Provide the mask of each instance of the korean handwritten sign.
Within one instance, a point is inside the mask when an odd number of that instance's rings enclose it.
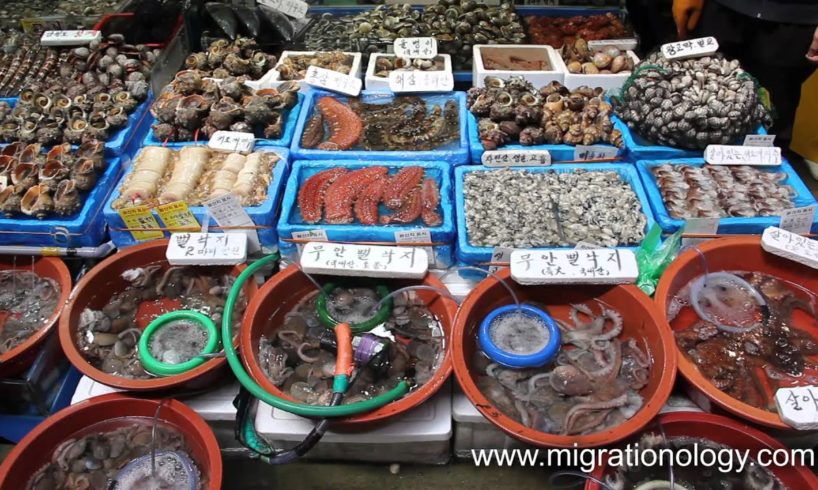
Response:
[[[710,37],[700,38],[670,43],[662,45],[661,52],[666,59],[674,59],[703,56],[714,54],[719,50],[719,45],[715,37]]]
[[[424,228],[419,228],[419,229],[395,231],[394,235],[396,243],[402,243],[406,244],[417,243],[431,243],[432,239],[431,230]],[[427,247],[423,247],[429,258],[429,265],[433,267],[437,266],[437,260],[436,255],[432,246]]]
[[[247,153],[253,150],[255,142],[255,137],[252,133],[248,133],[232,131],[220,131],[215,132],[208,142],[208,147],[213,149],[234,152],[242,152]]]
[[[227,233],[172,233],[166,252],[166,258],[171,265],[233,265],[245,262],[247,258],[247,236],[242,233]]]
[[[176,201],[163,205],[157,206],[156,210],[166,227],[170,229],[176,229],[194,227],[199,227],[198,221],[184,201]]]
[[[482,164],[488,167],[532,166],[547,166],[551,164],[551,156],[549,152],[545,150],[490,150],[483,153],[481,157]]]
[[[761,245],[764,250],[775,255],[783,257],[813,268],[818,269],[818,241],[807,238],[776,227],[769,227],[762,233],[762,238]]]
[[[712,165],[749,165],[772,166],[782,165],[781,147],[740,146],[724,145],[708,145],[703,156],[706,162]]]
[[[507,247],[494,247],[492,254],[491,261],[493,263],[505,263],[510,262],[511,258],[511,254],[514,249]],[[490,273],[496,273],[503,269],[506,266],[498,265],[491,265],[488,269]]]
[[[454,87],[454,81],[452,73],[447,71],[391,71],[389,77],[389,84],[390,90],[397,93],[404,92],[445,92],[452,91]]]
[[[621,284],[634,283],[639,274],[635,255],[631,250],[601,248],[585,250],[570,249],[542,250],[515,250],[510,255],[511,277],[521,285],[559,284]]]
[[[778,412],[784,422],[798,430],[813,430],[818,429],[818,388],[811,386],[803,386],[799,387],[793,387],[779,388],[775,394],[775,399]]]
[[[314,274],[327,274],[348,276],[386,278],[405,278],[420,279],[426,275],[428,268],[428,257],[426,251],[420,248],[381,246],[371,246],[314,242],[310,242],[304,246],[300,260],[301,266],[304,272]]]
[[[394,42],[394,54],[399,57],[417,58],[424,59],[431,59],[438,55],[437,46],[437,42],[435,38],[431,37],[413,37],[411,38],[397,38]]]
[[[798,234],[805,234],[810,233],[815,216],[816,210],[816,205],[812,205],[803,207],[784,210],[781,214],[780,228]]]
[[[248,246],[250,253],[256,252],[261,250],[258,234],[255,228],[255,224],[241,205],[239,199],[232,194],[226,194],[202,203],[207,208],[209,215],[215,219],[219,226],[235,226],[246,227],[247,229],[240,231],[247,235],[248,242]]]
[[[101,32],[97,30],[50,30],[43,33],[41,37],[40,44],[44,46],[71,46],[88,44],[92,41],[101,39]]]
[[[352,96],[359,96],[362,86],[362,81],[357,77],[326,69],[315,66],[310,66],[307,71],[305,77],[305,82],[312,86]]]
[[[588,40],[588,48],[592,51],[607,47],[614,47],[620,50],[635,50],[639,42],[634,38],[622,38],[622,39]]]
[[[609,146],[589,146],[579,145],[575,147],[574,156],[574,160],[581,161],[587,161],[617,158],[619,150],[615,147]]]
[[[769,147],[773,146],[776,135],[771,135],[747,134],[742,145],[747,146],[752,146]]]
[[[294,18],[302,18],[306,17],[309,6],[306,2],[299,0],[258,0],[258,3],[279,11],[284,14]]]
[[[314,230],[310,230],[297,232],[292,232],[292,238],[302,240],[328,241],[328,237],[326,231],[321,229]],[[299,254],[303,251],[304,243],[298,243],[296,244]]]
[[[136,231],[130,231],[131,235],[138,241],[144,241],[156,239],[164,237],[164,232],[159,230],[160,226],[149,207],[145,206],[135,206],[121,209],[118,212],[127,228],[135,228],[152,229],[154,230]]]

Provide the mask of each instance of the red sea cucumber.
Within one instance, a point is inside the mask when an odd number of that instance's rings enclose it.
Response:
[[[342,103],[332,97],[325,96],[319,99],[317,103],[317,107],[324,119],[328,122],[330,133],[330,138],[325,142],[318,145],[318,149],[325,150],[347,150],[356,144],[362,136],[363,128],[363,123],[361,119],[349,106]]]
[[[299,191],[297,199],[303,220],[307,223],[318,223],[321,219],[325,192],[330,185],[340,176],[348,172],[347,168],[339,167],[335,167],[318,173],[307,179],[301,187]]]
[[[324,201],[325,209],[325,221],[329,224],[344,224],[353,222],[352,206],[353,201],[372,181],[384,177],[388,171],[387,167],[379,166],[364,168],[347,173],[339,177],[327,188]]]

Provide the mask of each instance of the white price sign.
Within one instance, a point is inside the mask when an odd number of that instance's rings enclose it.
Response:
[[[305,82],[312,86],[352,96],[357,96],[361,93],[362,81],[357,77],[326,69],[315,66],[310,66],[307,71],[305,77]]]
[[[763,231],[761,245],[764,250],[775,255],[789,259],[812,268],[818,269],[818,241],[787,231],[777,227],[769,227]]]
[[[247,236],[242,233],[172,233],[166,252],[166,258],[171,265],[233,265],[244,263],[247,258]]]
[[[780,228],[797,234],[805,234],[810,233],[815,218],[816,208],[814,205],[797,208],[793,208],[782,211],[781,216]]]
[[[818,429],[818,388],[811,386],[802,386],[798,387],[793,387],[779,388],[775,394],[775,399],[778,412],[784,422],[798,430],[814,430]]]
[[[279,11],[284,14],[294,18],[302,18],[306,17],[309,6],[306,2],[299,0],[258,0],[258,3]]]
[[[574,156],[574,160],[579,161],[583,161],[604,160],[616,158],[619,152],[618,148],[610,146],[589,146],[579,145],[575,147]]]
[[[638,45],[637,39],[633,38],[625,38],[621,39],[591,40],[587,42],[589,50],[596,50],[607,47],[613,47],[622,50],[634,50]]]
[[[546,166],[551,165],[551,156],[549,152],[545,150],[490,150],[484,152],[481,157],[482,164],[489,167],[537,166]]]
[[[431,59],[437,56],[438,52],[436,39],[432,37],[411,37],[409,38],[399,38],[395,39],[393,47],[395,55],[399,57],[417,58],[424,59]]]
[[[493,263],[506,263],[510,262],[511,258],[511,254],[514,250],[513,248],[505,247],[495,247],[492,252],[491,261]],[[488,271],[491,273],[496,273],[501,270],[508,266],[496,265],[490,265]]]
[[[44,46],[69,46],[84,45],[88,44],[92,41],[101,39],[101,32],[97,30],[52,30],[43,32],[41,37],[40,44]]]
[[[781,147],[746,146],[724,145],[708,145],[704,154],[704,158],[706,162],[712,165],[746,165],[769,166],[780,166],[782,162]]]
[[[410,243],[432,243],[432,239],[431,230],[424,228],[400,231],[395,231],[394,235],[396,243],[401,243],[405,244]],[[437,262],[436,255],[432,246],[427,247],[422,247],[426,251],[429,258],[429,265],[433,267],[437,267]]]
[[[751,134],[746,136],[743,145],[746,146],[767,147],[771,147],[774,145],[775,135],[763,135]]]
[[[711,55],[717,52],[719,48],[719,44],[714,36],[675,42],[662,45],[661,52],[666,59],[675,59]]]
[[[601,248],[584,250],[569,249],[541,250],[514,250],[511,254],[510,264],[511,268],[511,277],[518,283],[524,285],[563,284],[623,284],[634,283],[638,276],[638,267],[635,255],[632,250]]]
[[[299,240],[311,240],[327,242],[328,238],[326,231],[321,229],[314,229],[316,230],[311,230],[296,232],[292,232],[292,238]],[[296,244],[299,254],[303,251],[304,243],[298,243]]]
[[[250,152],[254,149],[255,139],[254,135],[250,133],[231,131],[220,131],[214,133],[208,142],[208,147],[213,149],[234,152],[241,152],[245,153]]]
[[[408,92],[448,92],[453,90],[454,86],[454,81],[452,73],[445,71],[392,71],[389,75],[389,86],[390,90],[397,93]]]
[[[408,247],[374,246],[311,242],[305,245],[301,254],[300,263],[303,271],[312,274],[325,274],[362,277],[419,279],[424,277],[428,270],[428,257],[426,251],[421,248]]]
[[[257,232],[255,228],[255,224],[241,205],[239,200],[234,194],[226,194],[202,203],[207,209],[208,214],[214,218],[219,226],[230,227],[234,226],[239,227],[246,227],[246,229],[239,231],[247,236],[249,253],[253,253],[261,250],[261,247]]]

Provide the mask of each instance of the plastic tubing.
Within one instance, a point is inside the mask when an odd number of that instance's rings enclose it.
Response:
[[[250,377],[245,370],[235,348],[230,341],[224,342],[224,348],[229,365],[240,383],[254,396],[260,400],[276,408],[304,417],[323,418],[346,417],[352,416],[373,411],[401,397],[408,392],[408,384],[403,380],[393,389],[371,399],[345,405],[331,406],[315,406],[293,402],[273,395],[267,392]],[[259,269],[278,259],[278,254],[273,254],[258,260],[247,267],[238,277],[234,283],[229,294],[224,308],[222,326],[222,339],[232,339],[231,326],[231,320],[237,299],[245,282]]]

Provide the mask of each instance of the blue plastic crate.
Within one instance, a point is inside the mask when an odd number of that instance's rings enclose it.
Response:
[[[656,166],[668,163],[673,164],[699,166],[705,166],[704,158],[669,160],[652,160],[638,161],[636,166],[644,187],[657,222],[665,232],[674,232],[684,227],[685,220],[671,217],[666,207],[655,179],[650,169]],[[768,226],[779,226],[781,217],[775,216],[766,216],[762,217],[726,217],[719,220],[718,233],[747,234],[761,234]],[[781,167],[756,167],[760,169],[772,172],[784,172],[788,175],[784,183],[792,187],[796,193],[792,200],[796,207],[801,207],[818,204],[815,198],[802,180],[787,161],[783,159]],[[818,215],[813,222],[811,229],[814,232],[818,231]]]
[[[458,100],[459,112],[460,137],[455,148],[424,151],[374,151],[356,150],[332,151],[302,148],[300,143],[304,128],[313,114],[316,98],[324,96],[330,96],[345,102],[349,97],[320,90],[311,90],[306,94],[305,107],[299,118],[291,148],[291,152],[294,160],[355,160],[387,162],[409,160],[443,161],[453,165],[468,163],[469,148],[467,134],[467,129],[465,101],[465,92],[451,92],[447,93],[421,96],[425,100],[440,104],[454,97]],[[384,102],[396,97],[392,94],[374,91],[362,91],[360,97],[363,102],[368,103]]]
[[[282,190],[287,180],[289,151],[284,148],[262,147],[257,151],[273,152],[278,154],[281,158],[273,170],[273,178],[268,188],[268,198],[259,206],[244,208],[255,224],[261,226],[269,226],[257,230],[262,246],[270,251],[274,251],[278,241],[278,236],[276,230],[276,220],[281,198]],[[112,208],[113,201],[119,198],[121,186],[134,167],[130,167],[117,182],[115,190],[105,204],[104,211],[104,217],[109,227],[111,239],[118,248],[128,247],[139,243],[129,231],[120,230],[126,226],[118,212]],[[205,206],[191,206],[190,210],[201,224],[205,214]],[[154,212],[155,217],[161,225],[162,221],[158,214]],[[165,232],[165,237],[170,236],[170,232]],[[221,233],[217,230],[212,230],[213,233]]]
[[[434,250],[437,267],[449,267],[453,262],[453,254],[455,230],[452,201],[452,190],[449,164],[445,162],[423,161],[383,161],[373,160],[365,163],[348,161],[298,161],[294,163],[284,194],[281,214],[278,224],[279,246],[282,256],[296,262],[298,255],[298,246],[294,243],[283,241],[293,237],[293,233],[320,229],[325,231],[330,241],[351,242],[395,242],[395,232],[429,228],[432,241],[446,244],[434,246]],[[326,169],[342,166],[352,169],[358,169],[376,165],[382,165],[390,168],[391,173],[403,167],[418,166],[425,168],[425,175],[436,180],[440,190],[440,208],[443,221],[439,227],[427,227],[423,224],[397,225],[327,224],[310,224],[302,222],[297,203],[297,195],[302,183],[311,176]]]
[[[91,191],[85,194],[82,208],[72,216],[60,217],[52,214],[46,219],[29,218],[19,214],[12,218],[0,218],[0,244],[7,245],[51,246],[66,247],[97,246],[106,239],[105,223],[102,208],[122,170],[120,158],[106,158],[108,166]]]
[[[285,119],[283,133],[280,139],[271,139],[257,138],[255,141],[255,147],[282,147],[289,148],[296,133],[296,125],[301,111],[304,104],[304,94],[298,92],[298,101],[295,106],[288,110]],[[148,130],[143,142],[143,146],[166,146],[174,148],[198,144],[207,144],[207,140],[201,140],[197,142],[165,142],[156,138],[152,127],[156,120],[152,115],[148,117]]]
[[[466,173],[475,172],[486,172],[499,171],[500,169],[477,166],[464,166],[455,169],[455,185],[457,228],[457,246],[456,255],[459,262],[472,265],[490,262],[492,257],[493,247],[483,247],[473,246],[469,242],[466,224],[464,189],[464,181]],[[515,167],[511,170],[525,170],[531,172],[551,172],[564,173],[580,169],[588,171],[613,171],[619,174],[622,179],[631,186],[642,206],[642,210],[646,217],[645,234],[654,223],[654,217],[647,197],[636,169],[630,164],[609,164],[564,164],[546,167]],[[558,248],[571,248],[569,247],[545,247],[541,249]],[[635,249],[635,247],[620,247],[624,248]]]
[[[519,144],[505,144],[497,150],[524,150],[528,151],[543,150],[547,150],[551,156],[552,162],[569,161],[574,161],[575,146],[563,144],[546,144],[542,145],[526,146]],[[471,162],[478,165],[482,164],[482,156],[485,151],[484,147],[479,137],[477,118],[469,111],[468,114],[468,127]],[[624,159],[627,154],[627,149],[623,148],[618,150],[618,156]],[[620,121],[615,117],[611,117],[615,125]],[[613,145],[604,145],[600,144],[594,146],[608,146],[613,148]]]

